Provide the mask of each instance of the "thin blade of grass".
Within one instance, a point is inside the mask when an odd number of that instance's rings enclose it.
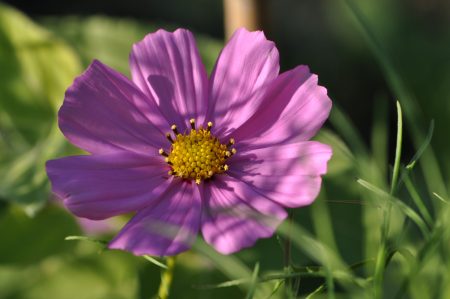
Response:
[[[249,290],[247,294],[246,299],[253,299],[258,282],[259,268],[259,263],[256,263],[253,271],[252,276],[251,282],[249,288]]]
[[[87,241],[95,243],[101,245],[106,248],[108,242],[104,240],[101,240],[90,237],[84,236],[68,236],[64,238],[67,241]]]
[[[306,297],[305,299],[312,299],[314,295],[316,295],[323,291],[324,289],[325,291],[326,285],[324,284],[322,284]]]
[[[405,176],[404,180],[406,188],[409,194],[419,211],[426,222],[429,226],[433,226],[433,220],[429,212],[420,196],[418,192],[414,186],[409,176]]]
[[[293,272],[289,274],[281,273],[265,275],[261,276],[258,280],[259,283],[272,281],[273,280],[281,280],[285,281],[285,280],[290,278],[307,277],[325,277],[326,273],[321,270],[319,271],[297,272]],[[232,280],[216,284],[196,285],[193,287],[200,289],[208,289],[225,288],[243,285],[251,282],[251,278],[243,278],[241,279]]]
[[[423,154],[430,144],[434,131],[434,120],[431,120],[429,127],[428,132],[425,139],[419,148],[410,161],[406,167],[407,170],[412,170],[416,163]]]
[[[380,196],[380,197],[390,201],[392,203],[409,218],[415,223],[425,237],[428,238],[430,233],[428,227],[419,215],[411,208],[401,201],[395,197],[377,187],[366,181],[362,179],[358,179],[357,181],[360,185],[369,190]]]
[[[399,101],[396,102],[397,110],[397,131],[396,144],[395,157],[391,185],[390,194],[394,194],[395,191],[397,187],[397,183],[400,167],[401,156],[402,144],[403,121],[402,116],[402,109]]]
[[[234,256],[228,255],[222,255],[213,249],[202,240],[199,237],[194,244],[193,249],[198,252],[203,256],[207,257],[219,270],[229,278],[233,280],[243,280],[247,279],[247,282],[250,277],[252,277],[252,272],[247,266]],[[260,287],[255,290],[255,297],[266,297],[271,291],[269,287],[264,285],[260,285]],[[240,288],[248,293],[248,283],[241,283],[243,284],[235,284]]]
[[[164,269],[168,269],[167,265],[148,255],[143,255],[142,257],[148,261],[159,267]]]
[[[437,198],[443,202],[443,203],[448,204],[450,203],[450,201],[445,199],[441,196],[435,192],[431,193]]]
[[[278,280],[273,289],[271,293],[266,299],[269,299],[278,292],[285,282],[285,280]]]
[[[374,283],[375,298],[381,298],[382,296],[383,275],[386,268],[387,252],[387,244],[390,227],[391,212],[392,208],[392,204],[389,200],[387,203],[387,207],[384,211],[383,216],[383,224],[381,234],[380,246],[378,250],[376,263],[374,275]],[[399,173],[401,156],[402,140],[403,125],[402,118],[402,111],[400,103],[397,100],[396,104],[397,110],[397,127],[396,146],[394,163],[391,184],[390,191],[390,195],[393,195],[397,188],[397,182]]]

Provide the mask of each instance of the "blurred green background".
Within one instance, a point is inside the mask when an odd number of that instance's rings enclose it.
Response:
[[[389,245],[398,252],[384,273],[384,298],[392,298],[401,292],[405,298],[450,298],[449,234],[444,228],[448,222],[447,192],[450,181],[450,137],[450,3],[444,0],[350,1],[338,0],[262,0],[265,7],[264,28],[266,35],[278,45],[283,71],[305,63],[318,75],[321,85],[326,86],[334,104],[331,118],[317,138],[333,146],[334,154],[320,197],[312,206],[296,211],[294,216],[299,234],[294,236],[293,271],[304,271],[304,266],[317,265],[328,271],[332,276],[307,275],[300,280],[297,295],[302,298],[319,289],[314,298],[372,298],[371,289],[383,218],[384,197],[361,187],[354,178],[361,178],[388,192],[394,160],[396,125],[395,101],[399,100],[404,110],[403,167],[426,142],[430,121],[434,120],[434,131],[431,141],[412,173],[402,169],[405,185],[401,184],[396,195],[426,222],[429,210],[429,235],[420,231],[404,208],[394,208],[390,217]],[[104,251],[95,243],[63,241],[67,235],[93,235],[108,241],[123,224],[125,219],[119,218],[94,229],[69,214],[52,199],[44,168],[45,160],[80,153],[65,141],[57,126],[56,115],[66,89],[77,75],[95,58],[128,75],[128,55],[132,44],[158,28],[174,29],[182,26],[194,30],[204,63],[210,71],[224,42],[222,1],[195,0],[151,1],[46,1],[18,0],[0,4],[0,299],[45,298],[76,299],[151,298],[158,288],[160,269],[147,261],[124,252]],[[170,298],[244,298],[253,285],[243,284],[228,288],[205,289],[201,286],[249,276],[258,261],[261,275],[283,270],[283,248],[275,237],[259,241],[255,247],[227,257],[219,255],[199,241],[193,250],[179,256]],[[268,298],[280,280],[257,284],[256,298]],[[276,290],[271,298],[285,298],[286,292]],[[328,249],[318,254],[316,245]],[[418,197],[425,207],[415,204]],[[355,268],[350,265],[366,261]]]

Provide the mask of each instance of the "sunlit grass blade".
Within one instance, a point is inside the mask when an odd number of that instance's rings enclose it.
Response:
[[[289,229],[285,223],[278,228],[278,232],[283,235],[290,233],[293,245],[303,252],[310,258],[321,265],[323,265],[323,269],[317,272],[313,271],[307,272],[302,275],[320,276],[326,278],[327,270],[335,280],[339,281],[341,287],[351,289],[357,287],[361,287],[364,283],[361,279],[353,274],[350,267],[344,262],[334,250],[332,250],[327,246],[314,238],[304,229],[296,223],[292,223]]]
[[[404,180],[406,188],[408,192],[414,203],[429,226],[433,226],[433,220],[430,214],[423,201],[418,192],[414,186],[409,176],[405,176]]]
[[[316,295],[325,290],[326,286],[325,284],[322,284],[311,293],[307,296],[306,297],[305,299],[311,299]]]
[[[193,245],[193,249],[213,262],[214,265],[224,274],[229,278],[233,280],[243,280],[247,279],[247,282],[250,277],[252,277],[252,271],[241,261],[235,257],[230,255],[222,255],[216,251],[199,238]],[[255,297],[259,298],[260,297],[268,296],[271,291],[269,287],[265,285],[260,285],[255,291]],[[248,283],[238,283],[236,286],[238,286],[243,290],[249,292]]]
[[[431,120],[427,135],[425,139],[422,144],[409,162],[406,167],[407,170],[412,170],[417,162],[423,154],[430,144],[434,131],[434,120]]]
[[[239,286],[247,283],[251,280],[248,278],[244,278],[240,279],[232,280],[216,284],[195,285],[192,287],[199,289],[205,289],[203,290],[214,289],[225,288]]]
[[[275,280],[285,280],[291,278],[297,278],[302,277],[300,278],[311,277],[318,277],[325,278],[327,274],[323,269],[323,267],[308,267],[302,271],[298,271],[287,274],[283,272],[272,272],[271,274],[267,274],[261,275],[258,279],[259,283],[267,282]],[[231,287],[250,283],[252,278],[248,277],[246,278],[232,280],[216,284],[200,285],[196,285],[195,288],[206,289],[210,289]]]
[[[108,242],[104,240],[95,239],[95,238],[84,236],[68,236],[64,239],[67,241],[87,241],[101,245],[106,248]]]
[[[387,253],[387,244],[390,227],[391,214],[392,206],[390,201],[386,203],[387,205],[383,212],[383,224],[381,234],[380,246],[378,250],[374,276],[374,292],[375,298],[381,298],[383,293],[382,288],[384,272],[386,267]],[[390,191],[390,195],[393,195],[397,187],[397,183],[400,167],[401,156],[402,140],[403,126],[402,115],[402,111],[400,103],[397,100],[396,104],[397,110],[397,125],[396,146],[394,163],[392,175]]]
[[[343,271],[346,272],[347,266],[341,258],[332,250],[331,250],[325,245],[311,236],[306,230],[296,223],[292,222],[289,226],[285,223],[278,228],[278,232],[286,237],[291,236],[292,244],[301,250],[311,258],[320,264],[330,268],[330,269]]]
[[[284,285],[285,281],[286,280],[278,280],[273,288],[272,292],[271,293],[266,299],[269,299],[273,297],[281,288]]]
[[[142,257],[148,261],[161,268],[165,269],[169,268],[165,264],[159,261],[155,258],[151,256],[147,255],[143,255]]]
[[[433,192],[433,195],[444,203],[447,204],[449,204],[450,202],[450,201],[445,199],[441,196],[435,192]]]
[[[430,233],[428,228],[426,224],[418,214],[411,208],[401,201],[395,197],[377,187],[362,179],[358,179],[357,181],[360,185],[376,194],[381,198],[388,200],[401,211],[409,218],[415,223],[425,237],[428,238]]]
[[[399,101],[396,102],[397,110],[397,131],[395,157],[392,176],[390,194],[394,194],[395,191],[397,187],[397,183],[400,167],[401,156],[402,144],[403,124],[402,113],[402,109]]]
[[[246,298],[247,299],[253,299],[254,297],[255,291],[257,287],[258,282],[259,268],[259,263],[256,263],[253,271],[251,280],[248,292]]]
[[[284,273],[276,273],[264,275],[260,276],[257,281],[259,283],[267,282],[275,280],[281,280],[285,281],[286,279],[302,277],[325,277],[326,273],[320,269],[316,271],[311,271],[293,272],[288,274]],[[216,284],[199,285],[195,285],[195,288],[202,289],[212,289],[232,287],[247,284],[252,281],[252,278],[249,277],[245,278],[232,280]]]

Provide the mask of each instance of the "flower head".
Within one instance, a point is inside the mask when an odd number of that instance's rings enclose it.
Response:
[[[206,241],[222,253],[228,254],[253,245],[257,239],[271,236],[279,223],[286,217],[286,209],[308,205],[316,198],[332,152],[329,146],[310,140],[329,116],[331,104],[325,88],[318,86],[318,80],[305,65],[279,74],[279,56],[274,43],[267,40],[262,32],[249,32],[244,29],[238,30],[223,49],[209,78],[201,61],[192,34],[186,30],[180,29],[172,33],[160,30],[147,36],[134,45],[130,56],[131,80],[96,60],[67,90],[63,104],[59,112],[59,127],[69,141],[90,154],[48,161],[47,170],[54,193],[63,200],[66,207],[77,216],[97,220],[131,212],[137,213],[110,243],[108,247],[130,251],[135,254],[172,255],[188,249],[200,231]]]

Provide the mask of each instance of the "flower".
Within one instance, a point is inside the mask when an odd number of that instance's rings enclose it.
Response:
[[[318,85],[318,78],[304,65],[279,74],[279,55],[274,43],[267,40],[262,32],[249,32],[244,29],[237,30],[220,54],[213,71],[209,78],[201,61],[192,33],[181,28],[172,33],[162,30],[150,34],[134,45],[130,56],[131,80],[98,61],[94,61],[84,73],[76,79],[66,92],[64,102],[59,112],[59,127],[69,141],[90,154],[47,161],[47,172],[52,184],[52,190],[75,216],[96,220],[131,212],[137,213],[110,243],[109,248],[126,250],[138,255],[173,255],[189,249],[198,233],[220,253],[229,254],[253,245],[257,239],[270,237],[286,216],[285,209],[311,205],[320,190],[321,175],[325,174],[332,152],[329,146],[308,139],[315,135],[329,115],[331,104],[325,88]]]

